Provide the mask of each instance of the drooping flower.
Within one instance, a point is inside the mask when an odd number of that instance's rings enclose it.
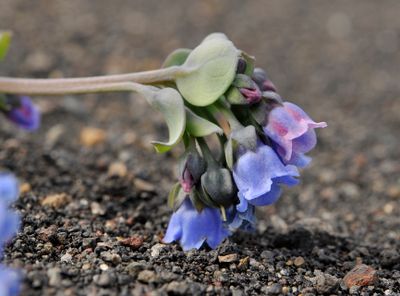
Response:
[[[30,131],[34,131],[39,127],[40,123],[40,113],[37,107],[33,103],[29,97],[25,96],[18,97],[12,96],[12,100],[17,102],[12,102],[12,108],[8,111],[6,113],[7,118],[21,128]]]
[[[0,295],[3,296],[15,296],[19,294],[20,289],[19,280],[20,282],[20,277],[17,271],[8,268],[0,264]]]
[[[311,160],[311,158],[303,155],[313,149],[317,142],[314,128],[323,128],[328,125],[324,122],[315,123],[301,108],[294,104],[289,102],[284,102],[283,104],[272,109],[269,113],[267,123],[263,128],[266,135],[273,141],[274,147],[285,164],[292,164],[301,167],[306,166]]]
[[[294,178],[299,176],[298,172],[295,166],[283,164],[273,149],[266,145],[259,143],[255,151],[250,150],[246,150],[238,158],[233,168],[233,173],[234,179],[239,190],[238,194],[240,201],[238,209],[240,212],[244,212],[248,209],[248,204],[255,206],[263,206],[272,204],[278,199],[281,193],[280,184],[291,186],[298,184],[298,180]]]
[[[216,248],[224,239],[230,235],[230,233],[224,226],[221,215],[218,209],[206,207],[200,212],[196,210],[189,198],[186,198],[176,212],[172,215],[163,241],[166,243],[170,243],[174,241],[179,241],[183,250],[198,249],[206,242],[210,248]]]

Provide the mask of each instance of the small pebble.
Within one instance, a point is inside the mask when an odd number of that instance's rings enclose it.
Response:
[[[91,147],[100,144],[104,142],[106,138],[106,133],[104,130],[96,128],[91,127],[87,127],[82,129],[80,135],[80,140],[83,146]]]
[[[304,258],[300,256],[298,257],[296,257],[294,261],[294,265],[298,267],[302,266],[305,262]]]
[[[52,194],[47,196],[41,201],[41,205],[43,206],[47,206],[55,208],[59,208],[63,206],[64,206],[71,201],[71,197],[65,193],[62,193],[58,194]]]
[[[229,263],[236,262],[238,259],[238,254],[234,253],[235,254],[231,254],[218,256],[218,259],[220,263]]]
[[[345,285],[349,288],[356,286],[360,287],[365,286],[372,285],[377,279],[376,270],[371,267],[364,264],[363,264],[355,266],[351,271],[347,273],[343,280],[344,280]]]

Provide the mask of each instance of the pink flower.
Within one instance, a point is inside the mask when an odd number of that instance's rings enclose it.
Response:
[[[301,167],[308,165],[311,160],[311,158],[304,155],[315,147],[317,141],[314,129],[317,128],[323,128],[328,125],[324,122],[315,123],[301,108],[294,104],[289,102],[284,102],[281,106],[277,106],[269,113],[267,123],[263,128],[264,132],[272,141],[275,149],[285,164],[292,164]]]

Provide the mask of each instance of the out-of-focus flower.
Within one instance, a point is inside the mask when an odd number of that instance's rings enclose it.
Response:
[[[3,245],[11,239],[17,233],[19,226],[19,216],[15,213],[10,210],[6,204],[0,201],[0,258],[2,258],[1,253],[3,249]]]
[[[19,294],[20,288],[20,283],[19,285],[20,277],[18,273],[18,272],[12,269],[7,268],[4,266],[0,264],[0,295],[3,296],[15,296]]]
[[[265,133],[274,143],[274,147],[285,164],[292,164],[301,167],[306,166],[312,159],[304,155],[306,153],[310,151],[316,144],[316,135],[314,129],[317,128],[323,128],[328,125],[324,122],[315,123],[301,108],[294,104],[289,102],[284,102],[283,104],[272,109],[269,113],[267,123],[263,128]]]
[[[11,109],[6,112],[6,117],[11,121],[21,128],[30,131],[34,131],[39,127],[40,123],[40,113],[37,107],[33,103],[29,97],[25,96],[17,97],[12,95]]]
[[[174,241],[179,241],[184,251],[186,251],[194,248],[198,249],[206,242],[210,248],[216,248],[224,239],[230,235],[230,233],[224,226],[221,215],[218,209],[206,207],[200,212],[196,210],[189,198],[186,198],[177,211],[172,215],[163,241],[166,243],[170,243]]]
[[[246,150],[243,154],[239,156],[233,168],[233,176],[239,191],[238,195],[240,200],[239,212],[245,212],[249,204],[256,206],[263,206],[272,204],[278,199],[281,193],[280,185],[283,184],[290,186],[298,184],[298,180],[294,178],[299,176],[298,172],[295,166],[289,165],[284,165],[272,148],[266,145],[259,143],[255,151],[250,150]]]
[[[20,221],[17,214],[9,209],[9,204],[18,198],[18,183],[16,179],[13,175],[6,173],[0,173],[0,259],[2,258],[4,245],[6,243],[17,233]],[[17,272],[11,269],[9,269],[0,264],[0,296],[14,296],[19,294],[19,276]]]
[[[1,252],[4,244],[9,240],[17,233],[19,225],[19,217],[16,213],[12,212],[9,208],[10,203],[14,201],[18,196],[18,183],[16,179],[13,175],[6,173],[0,173],[0,258],[1,256]]]
[[[7,204],[9,204],[13,202],[18,198],[19,190],[19,185],[17,180],[12,174],[3,172],[0,172],[0,202]]]

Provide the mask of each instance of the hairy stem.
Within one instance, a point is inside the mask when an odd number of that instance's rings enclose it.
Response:
[[[151,84],[175,80],[175,78],[188,72],[188,70],[186,70],[181,67],[175,66],[168,68],[142,72],[123,74],[104,76],[73,78],[41,79],[14,78],[6,77],[0,77],[0,93],[32,95],[60,95],[74,93],[99,92],[96,89],[100,91],[116,91],[115,89],[109,90],[108,89],[112,83],[114,88],[116,83],[130,83]]]

